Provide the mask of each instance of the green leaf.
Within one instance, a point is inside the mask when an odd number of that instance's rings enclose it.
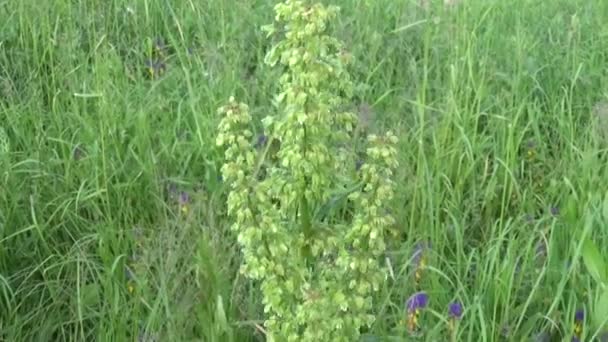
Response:
[[[92,284],[86,284],[80,287],[79,292],[77,298],[74,302],[75,308],[73,309],[86,310],[93,310],[100,302],[100,289],[98,284],[90,283]]]
[[[230,329],[230,327],[227,320],[226,315],[223,304],[223,300],[221,295],[217,295],[216,306],[216,313],[215,317],[216,321],[219,325],[222,328],[223,332],[228,332]]]
[[[590,238],[586,238],[583,244],[583,248],[582,255],[584,263],[589,272],[597,281],[605,284],[608,283],[606,272],[607,268],[605,263],[597,247],[594,243]]]
[[[604,288],[602,293],[595,304],[592,320],[595,326],[595,329],[601,329],[608,325],[608,288]]]
[[[571,196],[567,202],[564,212],[564,216],[567,222],[571,224],[576,224],[578,221],[580,216],[578,212],[578,200],[575,198]]]

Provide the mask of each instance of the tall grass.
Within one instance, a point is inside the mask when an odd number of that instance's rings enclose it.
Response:
[[[262,59],[269,45],[259,27],[272,21],[272,1],[43,1],[0,1],[0,341],[121,341],[126,340],[165,341],[263,341],[263,314],[258,286],[239,275],[240,255],[224,214],[226,189],[219,176],[221,153],[215,146],[216,109],[233,94],[249,104],[256,119],[273,110],[271,95],[276,92],[276,72],[265,66]],[[430,294],[429,308],[420,317],[422,338],[433,341],[445,339],[447,303],[455,299],[462,301],[465,311],[456,334],[459,341],[522,341],[548,331],[556,341],[572,336],[575,310],[593,305],[594,282],[580,261],[582,233],[587,231],[601,247],[608,242],[605,218],[600,215],[606,188],[606,142],[599,132],[594,108],[608,96],[608,2],[583,0],[513,1],[462,0],[458,6],[445,7],[438,1],[425,12],[416,1],[333,1],[342,7],[335,34],[346,43],[356,60],[352,75],[360,83],[353,106],[369,118],[370,131],[390,128],[399,133],[400,166],[393,212],[398,222],[387,259],[394,271],[377,301],[377,321],[366,336],[383,340],[407,340],[404,301],[419,288]],[[416,284],[411,263],[415,243],[431,242],[421,280]],[[547,255],[536,256],[539,240],[547,243]],[[587,340],[597,332],[585,326]]]

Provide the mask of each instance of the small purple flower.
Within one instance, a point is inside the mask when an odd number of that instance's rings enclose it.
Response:
[[[578,323],[582,323],[584,321],[585,317],[585,313],[583,309],[578,309],[575,313],[575,321]]]
[[[262,134],[258,136],[257,141],[255,145],[256,148],[261,148],[267,145],[268,138],[266,135]]]
[[[422,309],[426,308],[426,305],[427,307],[429,301],[429,297],[427,293],[423,291],[415,293],[406,301],[406,305],[408,313],[414,313]]]
[[[574,342],[580,342],[582,341],[578,338],[579,337],[573,336],[571,341]]]
[[[182,191],[178,199],[179,205],[179,207],[183,214],[187,214],[189,211],[190,196],[187,192],[183,191]]]
[[[585,313],[583,309],[577,309],[575,313],[574,331],[574,335],[573,340],[574,342],[574,338],[577,338],[580,342],[580,336],[582,335],[583,331],[583,325],[585,317]]]
[[[156,37],[153,44],[154,45],[154,49],[159,52],[162,53],[167,49],[167,45],[165,43],[164,39],[161,37]]]
[[[166,65],[163,61],[159,60],[146,60],[145,65],[147,69],[150,76],[153,77],[157,77],[164,73],[166,69]]]
[[[429,300],[429,296],[423,291],[415,293],[406,301],[407,317],[406,321],[407,323],[408,329],[411,333],[415,333],[418,328],[418,323],[420,312],[423,309],[427,307]]]
[[[536,150],[537,144],[533,140],[529,140],[526,144],[526,156],[528,160],[532,160],[536,155]]]
[[[599,337],[599,341],[602,342],[608,342],[608,330],[606,331],[604,331]]]
[[[84,155],[84,151],[83,147],[79,144],[75,146],[75,147],[72,154],[75,161],[78,161],[82,159]]]
[[[452,319],[459,319],[461,318],[463,313],[463,309],[462,305],[459,301],[455,301],[451,303],[450,303],[448,308],[449,316]]]
[[[184,191],[183,190],[180,194],[179,198],[179,202],[181,206],[187,205],[190,201],[190,197],[188,193]]]
[[[528,149],[532,149],[536,148],[537,145],[535,141],[531,139],[529,139],[526,144],[526,146]]]
[[[356,171],[359,171],[364,163],[362,160],[357,160],[355,163],[355,167]]]
[[[554,206],[550,208],[550,212],[553,217],[555,217],[559,216],[559,208]]]

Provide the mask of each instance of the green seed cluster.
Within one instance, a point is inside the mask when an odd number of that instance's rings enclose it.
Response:
[[[229,184],[228,210],[244,256],[244,272],[253,279],[260,280],[267,319],[268,340],[280,341],[351,341],[357,338],[361,327],[372,323],[375,318],[371,314],[373,292],[379,289],[386,276],[383,264],[385,230],[395,222],[386,207],[393,196],[393,173],[397,166],[395,145],[398,139],[391,133],[381,136],[369,136],[365,163],[354,173],[355,153],[349,148],[355,138],[356,115],[344,110],[352,94],[353,87],[346,69],[350,58],[339,41],[327,34],[329,23],[337,16],[338,8],[300,1],[287,0],[275,6],[275,24],[264,27],[269,37],[280,38],[265,58],[269,65],[283,68],[279,83],[280,89],[275,102],[280,114],[266,117],[263,121],[268,142],[261,152],[252,145],[251,118],[247,106],[232,99],[227,105],[219,109],[221,119],[217,144],[225,148],[225,163],[222,169],[224,181]],[[350,215],[338,210],[328,211],[322,208],[338,206],[348,202]],[[280,145],[274,156],[269,157],[270,148],[276,140]]]

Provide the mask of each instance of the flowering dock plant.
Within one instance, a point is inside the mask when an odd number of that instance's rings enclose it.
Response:
[[[287,0],[275,6],[275,24],[264,27],[268,35],[278,41],[267,54],[265,63],[283,70],[278,82],[280,89],[275,101],[279,114],[264,117],[263,143],[252,133],[252,119],[247,105],[233,98],[218,111],[222,117],[216,143],[224,149],[225,162],[222,168],[223,181],[230,186],[227,204],[233,230],[237,232],[244,260],[243,273],[260,282],[265,308],[267,337],[269,341],[352,341],[358,339],[360,328],[375,321],[371,313],[373,292],[378,290],[387,276],[382,262],[385,249],[384,231],[395,222],[386,207],[394,192],[393,174],[397,166],[396,149],[397,138],[391,133],[369,136],[365,159],[355,171],[357,156],[350,148],[356,138],[357,115],[345,110],[350,102],[353,87],[347,69],[350,57],[340,42],[327,34],[330,23],[337,16],[338,8],[302,1]],[[347,203],[343,208],[322,209]]]

